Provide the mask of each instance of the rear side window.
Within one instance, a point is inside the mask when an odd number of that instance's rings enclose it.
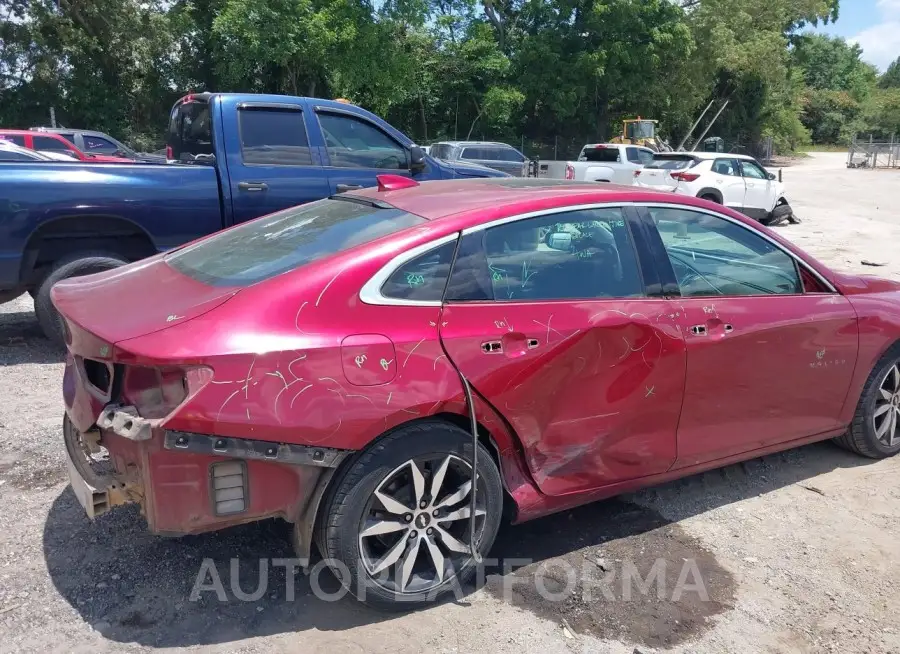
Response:
[[[212,134],[209,103],[204,101],[196,100],[176,103],[171,112],[167,142],[172,150],[172,157],[177,160],[184,161],[192,161],[198,155],[205,155],[212,154]]]
[[[657,157],[646,167],[652,169],[681,170],[693,167],[698,162],[692,157],[687,156],[683,157]]]
[[[619,161],[619,148],[614,148],[597,147],[595,148],[585,148],[579,158],[582,161],[611,163]]]
[[[276,165],[313,165],[302,112],[293,110],[278,110],[270,108],[245,107],[240,109],[238,114],[242,157],[243,162],[247,164]]]
[[[425,219],[394,208],[380,208],[348,200],[327,199],[284,210],[211,236],[192,246],[176,251],[166,258],[167,263],[182,273],[207,284],[225,286],[248,286],[394,232],[424,223]]]
[[[626,150],[626,155],[629,162],[636,163],[641,163],[641,161],[638,148],[634,147],[627,147]]]
[[[396,270],[382,286],[381,291],[385,297],[413,301],[428,301],[437,302],[441,301],[452,261],[456,244],[456,240],[437,247],[411,260]]]
[[[11,142],[22,147],[25,147],[25,140],[23,135],[0,134],[0,140],[3,140]]]

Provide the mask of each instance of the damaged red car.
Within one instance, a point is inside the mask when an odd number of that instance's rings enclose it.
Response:
[[[376,606],[411,606],[438,596],[468,578],[493,541],[502,518],[518,522],[670,479],[829,437],[859,454],[878,459],[900,451],[900,284],[833,272],[773,233],[729,209],[702,200],[623,187],[517,179],[416,182],[387,175],[374,187],[274,213],[127,267],[58,283],[52,300],[64,318],[68,354],[64,380],[64,430],[72,487],[90,517],[121,503],[138,502],[153,533],[190,534],[273,517],[290,521],[300,558],[313,550],[345,568],[341,581]]]

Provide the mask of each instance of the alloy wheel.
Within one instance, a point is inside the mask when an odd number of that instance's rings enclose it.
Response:
[[[360,555],[366,571],[375,583],[394,593],[405,594],[426,592],[450,580],[466,565],[472,561],[469,539],[470,500],[472,467],[469,463],[454,455],[438,455],[408,460],[389,473],[372,494],[363,513],[358,536]],[[476,495],[476,543],[480,542],[485,523],[486,502],[480,487]]]
[[[900,420],[900,363],[895,363],[887,372],[880,384],[876,395],[873,416],[873,427],[877,438],[885,446],[892,447],[900,440],[897,433]]]

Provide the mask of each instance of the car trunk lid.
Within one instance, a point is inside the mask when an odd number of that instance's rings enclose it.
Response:
[[[206,285],[171,268],[160,255],[156,257],[97,274],[67,279],[59,282],[52,289],[53,302],[65,322],[67,343],[73,353],[106,358],[103,348],[124,340],[149,334],[195,318],[224,303],[237,292],[238,288]]]

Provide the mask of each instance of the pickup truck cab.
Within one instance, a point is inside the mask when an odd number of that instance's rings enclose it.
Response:
[[[571,180],[605,182],[626,185],[632,185],[635,175],[635,171],[639,170],[645,165],[652,162],[654,152],[648,148],[631,145],[605,143],[607,144],[588,144],[583,147],[576,162],[567,162],[565,170],[565,178]]]
[[[376,175],[388,173],[413,178],[418,181],[470,177],[506,177],[504,173],[472,164],[442,162],[429,157],[405,135],[364,109],[338,101],[273,95],[203,93],[185,96],[174,105],[169,120],[168,157],[181,163],[69,164],[40,161],[0,163],[0,186],[6,190],[0,200],[0,303],[28,292],[34,297],[36,314],[44,332],[59,343],[63,337],[62,326],[50,300],[50,287],[61,279],[103,271],[180,246],[199,237],[281,209],[362,187],[376,186]],[[56,136],[25,132],[29,137]]]

